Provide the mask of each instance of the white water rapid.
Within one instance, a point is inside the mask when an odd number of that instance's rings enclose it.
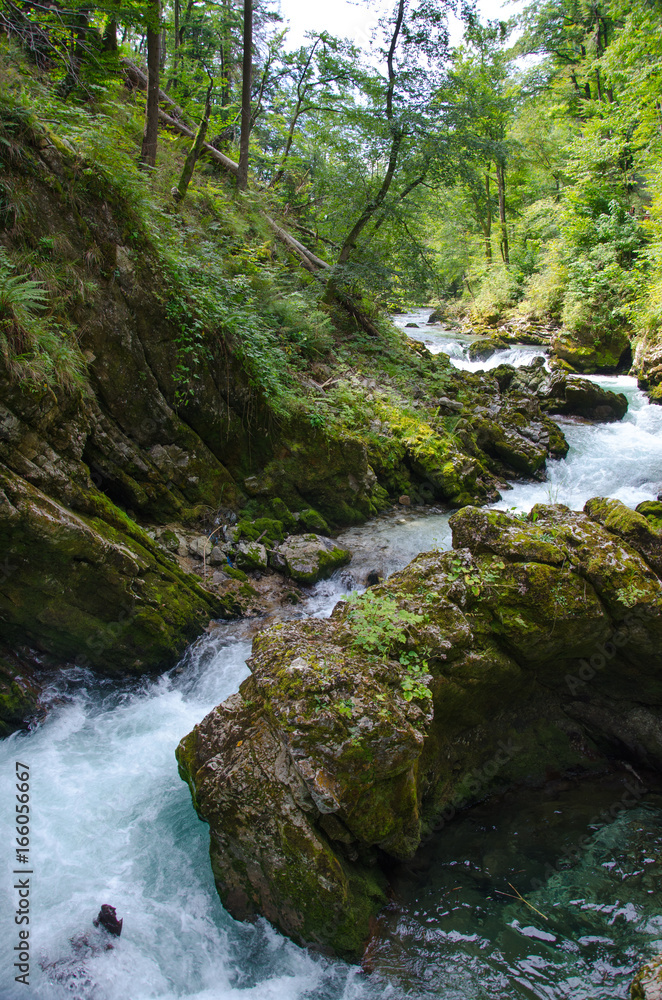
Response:
[[[505,816],[476,812],[457,822],[442,856],[432,858],[425,877],[402,890],[402,905],[388,917],[388,933],[375,956],[373,974],[303,951],[261,921],[254,925],[237,923],[223,910],[215,891],[208,856],[208,829],[194,814],[187,786],[179,779],[173,752],[179,740],[247,676],[248,628],[243,623],[222,625],[193,645],[179,667],[157,681],[120,685],[78,671],[58,682],[49,716],[31,732],[15,734],[0,744],[1,830],[6,860],[2,876],[3,932],[0,944],[0,1000],[79,998],[83,1000],[411,1000],[509,1000],[515,998],[606,1000],[626,996],[629,979],[641,955],[662,947],[662,931],[651,872],[660,859],[662,803],[654,797],[607,826],[598,827],[581,861],[557,872],[530,900],[549,918],[544,924],[528,909],[489,893],[484,880],[500,872],[537,871],[548,856],[555,859],[584,832],[594,806],[563,792],[557,803],[510,802]],[[516,484],[499,505],[527,509],[537,502],[562,502],[577,508],[593,495],[616,496],[632,506],[662,490],[662,407],[651,407],[630,378],[600,378],[601,384],[627,393],[631,406],[622,424],[604,425],[562,421],[572,449],[566,461],[550,463],[548,482]],[[363,583],[371,569],[387,576],[422,550],[449,546],[448,515],[405,512],[344,532],[342,537],[355,551],[353,563],[335,578],[317,586],[304,613],[327,614],[342,592]],[[14,762],[29,764],[31,819],[30,987],[15,982],[13,964],[19,929],[14,923]],[[88,932],[102,902],[114,905],[125,926],[113,949],[73,956],[71,938]],[[447,330],[417,331],[432,350],[447,350],[458,366],[482,368],[507,360],[528,361],[535,349],[501,352],[497,360],[473,364],[464,360],[464,345]],[[616,793],[608,788],[593,795],[608,806]],[[400,325],[419,319],[399,316]]]

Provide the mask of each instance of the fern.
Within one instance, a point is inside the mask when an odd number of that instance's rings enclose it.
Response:
[[[20,322],[23,317],[33,315],[46,307],[47,294],[41,283],[32,280],[23,275],[12,275],[12,267],[5,250],[0,248],[0,319],[13,319]]]

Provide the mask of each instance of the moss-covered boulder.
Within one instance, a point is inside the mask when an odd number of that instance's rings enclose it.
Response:
[[[551,343],[553,353],[562,360],[567,362],[577,371],[587,373],[602,373],[609,374],[619,371],[628,371],[632,362],[632,354],[629,333],[625,330],[610,330],[597,333],[594,328],[573,332],[564,327],[553,332]]]
[[[662,500],[655,501],[643,501],[635,507],[636,512],[645,517],[656,530],[662,531]]]
[[[312,533],[288,536],[282,544],[276,546],[270,553],[270,563],[275,569],[285,573],[300,584],[312,584],[331,575],[334,571],[350,561],[351,553],[338,545],[332,539]]]
[[[637,343],[633,365],[633,372],[637,377],[639,387],[647,393],[651,401],[655,403],[662,403],[662,334],[659,329],[650,332]]]
[[[234,552],[234,556],[237,567],[243,570],[263,570],[267,568],[268,562],[267,550],[264,545],[256,541],[247,541],[237,543]]]
[[[474,361],[481,360],[486,360],[491,357],[499,350],[503,350],[509,346],[509,342],[506,338],[499,336],[492,336],[494,337],[480,338],[470,343],[467,349],[467,354],[470,360]]]
[[[74,661],[108,674],[135,674],[172,667],[190,640],[199,634],[210,618],[228,617],[228,608],[216,597],[201,588],[195,578],[181,571],[177,564],[135,524],[125,517],[122,531],[99,519],[82,517],[52,499],[0,465],[0,548],[5,556],[4,581],[0,595],[4,640],[17,647],[27,642],[43,652],[66,661]]]
[[[528,365],[517,368],[509,365],[502,365],[492,371],[503,393],[528,399],[533,396],[537,399],[543,412],[568,416],[577,416],[597,422],[611,422],[622,419],[628,408],[627,397],[622,393],[615,393],[603,388],[592,381],[574,376],[558,367],[547,372],[543,358],[538,358]]]
[[[648,554],[647,520],[614,501],[594,500],[579,514],[560,505],[538,506],[525,521],[500,511],[466,507],[451,517],[454,551],[422,554],[404,570],[357,599],[341,602],[328,620],[293,621],[266,629],[255,638],[250,677],[235,696],[208,715],[179,745],[178,762],[200,815],[210,824],[212,867],[224,905],[239,919],[262,913],[296,941],[356,958],[369,934],[370,918],[383,905],[390,862],[412,857],[423,839],[444,826],[458,810],[491,793],[517,784],[542,782],[549,771],[585,774],[604,767],[608,756],[624,752],[648,766],[662,768],[662,583]]]

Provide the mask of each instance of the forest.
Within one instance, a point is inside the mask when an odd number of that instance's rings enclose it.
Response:
[[[465,1000],[656,1000],[662,988],[659,877],[662,831],[662,9],[658,0],[543,0],[504,20],[483,18],[472,0],[393,0],[364,44],[335,31],[310,31],[297,47],[274,0],[0,0],[0,789],[17,811],[1,822],[17,882],[7,886],[9,933],[0,936],[1,996],[88,1000]]]
[[[274,6],[194,3],[71,8],[5,3],[1,17],[5,40],[3,100],[12,107],[19,90],[21,116],[57,124],[57,135],[112,176],[153,239],[176,255],[177,205],[182,219],[218,212],[228,220],[205,228],[207,240],[243,262],[241,281],[261,272],[266,280],[290,282],[314,309],[348,295],[367,323],[381,312],[434,301],[486,324],[519,317],[563,326],[570,352],[582,347],[583,370],[609,369],[632,341],[655,341],[660,319],[659,163],[662,128],[659,87],[659,13],[655,5],[556,3],[529,6],[515,22],[481,22],[469,5],[461,11],[465,26],[463,43],[451,50],[447,22],[450,4],[406,4],[403,0],[383,22],[370,53],[323,31],[294,52]],[[260,222],[240,250],[231,228],[240,203],[254,216],[274,214],[301,247],[289,246],[312,277],[286,278],[287,269],[267,247],[270,234]],[[225,262],[197,265],[196,292],[229,328],[237,322],[235,309],[225,317],[211,287],[218,278],[233,286],[239,312],[245,296]],[[48,269],[39,250],[15,263],[5,258],[6,277],[13,267],[37,280]],[[3,209],[7,226],[20,226],[21,203],[6,190]],[[36,69],[14,85],[16,44]],[[8,120],[3,145],[8,156],[20,122]],[[24,307],[39,310],[39,291],[26,286]],[[242,202],[219,207],[234,189],[245,192]],[[64,363],[67,345],[59,362],[45,349],[43,365]],[[53,298],[48,302],[55,326],[61,321]],[[195,354],[193,331],[182,352]],[[275,371],[260,376],[278,383]]]

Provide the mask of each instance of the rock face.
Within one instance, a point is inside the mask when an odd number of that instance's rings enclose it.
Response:
[[[250,677],[235,695],[209,714],[180,744],[176,756],[200,816],[210,824],[212,868],[223,904],[239,919],[262,914],[298,942],[358,957],[369,932],[370,917],[385,903],[389,859],[411,859],[422,839],[443,826],[459,808],[492,792],[571,769],[578,774],[604,766],[606,753],[625,753],[651,767],[662,767],[662,564],[662,533],[653,522],[616,501],[595,499],[579,514],[559,505],[536,507],[524,522],[503,512],[467,507],[452,516],[454,551],[422,554],[400,573],[353,601],[339,603],[330,619],[273,625],[255,637]]]
[[[639,387],[647,392],[651,402],[662,403],[662,344],[659,330],[657,332],[642,339],[637,346],[633,366],[634,373],[637,377]]]
[[[0,591],[0,611],[3,621],[3,639],[18,648],[25,643],[62,661],[77,662],[105,673],[139,673],[172,667],[188,642],[213,618],[230,616],[227,605],[200,587],[196,578],[182,572],[160,547],[125,516],[122,522],[118,510],[116,527],[101,519],[79,516],[0,465],[0,550],[7,554]]]
[[[631,985],[631,990],[630,994],[631,1000],[662,1000],[662,955],[658,955],[643,967],[637,974]]]

